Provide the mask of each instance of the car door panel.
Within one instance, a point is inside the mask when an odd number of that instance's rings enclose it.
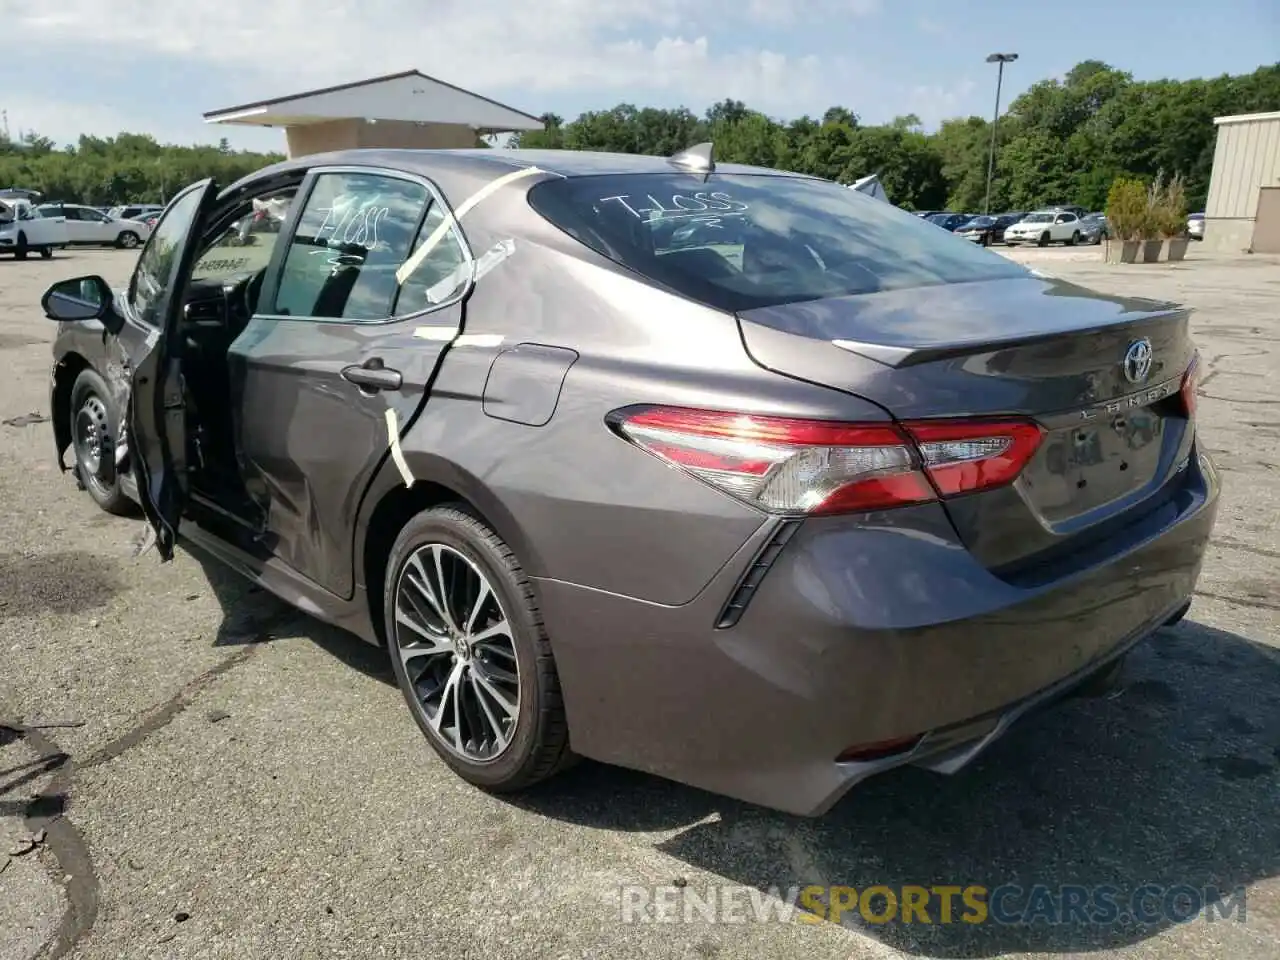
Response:
[[[181,369],[182,320],[181,295],[194,263],[201,224],[216,198],[217,186],[211,179],[196,183],[174,197],[140,255],[125,308],[134,314],[131,320],[146,331],[132,363],[131,388],[126,417],[130,460],[139,498],[162,560],[170,560],[187,496],[185,403]]]
[[[279,245],[287,251],[261,295],[266,312],[254,316],[228,353],[239,470],[247,493],[261,519],[263,544],[283,563],[340,598],[354,595],[352,535],[362,495],[380,466],[422,410],[442,357],[463,326],[463,299],[471,260],[455,230],[448,231],[463,259],[427,265],[426,274],[401,288],[395,272],[408,256],[410,241],[419,243],[444,216],[443,199],[426,181],[404,178],[426,190],[425,209],[409,226],[403,252],[377,258],[371,247],[362,254],[330,233],[325,244],[314,195],[321,177],[340,175],[340,169],[315,170],[300,195],[306,198]],[[423,300],[406,301],[404,316],[387,319],[346,319],[342,305],[362,316],[374,316],[379,302],[387,315],[411,287]],[[436,303],[430,291],[453,275],[463,277]],[[393,231],[385,218],[378,227],[384,237]],[[366,169],[359,176],[377,177]]]

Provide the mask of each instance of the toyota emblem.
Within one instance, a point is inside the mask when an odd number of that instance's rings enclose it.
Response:
[[[1145,337],[1129,344],[1123,359],[1123,371],[1126,379],[1130,382],[1135,384],[1144,382],[1149,375],[1152,364],[1152,348],[1150,340]]]

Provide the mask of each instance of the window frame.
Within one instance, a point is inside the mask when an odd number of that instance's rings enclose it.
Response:
[[[420,237],[427,216],[435,204],[440,204],[449,221],[449,231],[458,243],[468,270],[465,280],[452,297],[422,309],[403,313],[394,310],[399,304],[402,284],[398,284],[396,295],[391,305],[393,315],[383,318],[323,317],[265,312],[256,312],[255,319],[348,324],[367,326],[402,322],[450,308],[466,298],[473,288],[475,279],[475,258],[458,218],[439,187],[427,177],[407,171],[384,167],[343,164],[311,167],[298,191],[290,220],[282,229],[278,246],[283,243],[283,251],[269,269],[269,274],[264,283],[264,296],[270,288],[270,303],[274,311],[280,283],[298,227],[320,177],[333,174],[383,177],[407,182],[424,187],[428,193],[428,200],[416,220],[412,236],[415,244]],[[411,247],[405,259],[411,258],[416,247]]]

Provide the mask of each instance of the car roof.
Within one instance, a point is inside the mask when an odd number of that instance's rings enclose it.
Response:
[[[566,178],[629,174],[658,174],[676,171],[667,158],[647,155],[564,150],[474,149],[436,150],[386,149],[357,149],[307,155],[266,167],[228,186],[223,193],[229,193],[266,175],[281,174],[317,166],[375,166],[428,176],[445,173],[479,175],[490,174],[495,178],[516,170],[531,167]],[[750,165],[717,163],[715,172],[721,174],[752,174],[817,180],[822,179],[803,174]]]

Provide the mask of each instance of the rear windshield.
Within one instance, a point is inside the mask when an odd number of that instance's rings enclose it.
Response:
[[[735,311],[809,300],[936,285],[1025,276],[1024,268],[878,199],[830,182],[788,177],[741,174],[702,176],[675,173],[580,177],[545,181],[530,190],[529,204],[545,218],[595,251],[678,293],[720,309]]]

